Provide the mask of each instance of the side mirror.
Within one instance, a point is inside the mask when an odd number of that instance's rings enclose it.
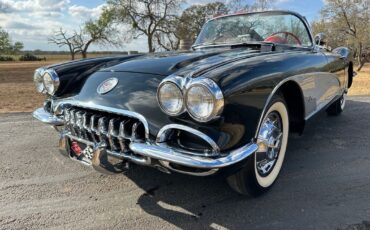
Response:
[[[315,44],[321,46],[326,45],[326,37],[324,33],[319,33],[315,36],[314,41],[315,39]]]

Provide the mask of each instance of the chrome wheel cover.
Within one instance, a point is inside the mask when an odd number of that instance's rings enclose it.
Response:
[[[258,174],[263,177],[268,176],[273,169],[278,158],[282,143],[283,133],[283,127],[282,120],[278,112],[274,111],[267,115],[262,124],[258,136],[257,143],[259,147],[256,153],[256,166]]]

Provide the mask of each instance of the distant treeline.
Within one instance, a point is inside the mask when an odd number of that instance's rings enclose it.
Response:
[[[25,54],[42,55],[69,55],[69,51],[52,51],[34,50],[23,50],[25,51],[20,51],[20,54]],[[137,54],[140,52],[136,51],[90,51],[89,54],[100,55],[124,55],[133,54]]]

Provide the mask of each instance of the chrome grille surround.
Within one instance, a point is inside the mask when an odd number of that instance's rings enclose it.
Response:
[[[128,151],[128,146],[131,141],[140,142],[144,142],[146,141],[143,123],[138,118],[112,114],[108,112],[95,111],[95,110],[73,106],[64,110],[65,130],[68,136],[86,140],[87,143],[96,144],[103,143],[107,145],[107,150],[124,153]],[[139,132],[141,128],[143,132]]]

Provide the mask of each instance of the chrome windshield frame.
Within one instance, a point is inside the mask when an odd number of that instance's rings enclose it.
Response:
[[[313,49],[315,48],[314,37],[313,37],[311,28],[306,18],[298,13],[294,12],[295,11],[275,10],[272,10],[268,11],[261,11],[242,13],[233,14],[220,16],[219,17],[215,17],[207,21],[203,26],[201,32],[209,22],[222,18],[229,17],[234,17],[246,15],[260,14],[281,15],[292,15],[298,18],[304,25],[308,34],[311,44],[310,46],[302,46],[302,48],[308,48]],[[196,44],[196,43],[198,39],[197,39],[191,48],[195,50],[203,48],[212,47],[227,46],[231,46],[234,44],[226,44],[228,43],[220,44],[207,44],[209,45]],[[290,47],[294,47],[296,46],[290,45],[285,45]],[[257,43],[259,42],[255,42],[253,43]],[[263,44],[263,42],[260,43]]]

